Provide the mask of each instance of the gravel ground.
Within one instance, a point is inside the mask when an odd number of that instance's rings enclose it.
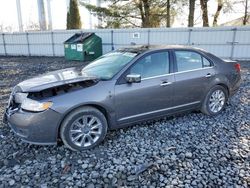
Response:
[[[31,145],[21,142],[6,125],[0,122],[0,187],[43,187],[87,187],[91,188],[98,187],[222,187],[250,187],[250,66],[250,62],[241,63],[243,81],[239,92],[231,99],[229,104],[221,114],[215,117],[209,117],[199,113],[192,113],[139,124],[129,128],[109,132],[104,142],[99,146],[89,151],[81,152],[72,152],[61,144],[57,146],[41,146]],[[0,118],[2,118],[4,107],[7,102],[11,87],[23,80],[41,73],[72,66],[83,66],[78,62],[67,62],[60,58],[32,57],[34,58],[16,57],[6,58],[0,56]]]

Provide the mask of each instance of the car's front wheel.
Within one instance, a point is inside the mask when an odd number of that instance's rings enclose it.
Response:
[[[60,136],[63,142],[66,146],[72,150],[79,151],[87,149],[90,149],[94,147],[104,140],[105,137],[107,132],[107,121],[105,117],[102,112],[95,108],[87,106],[85,106],[77,109],[71,112],[64,120],[61,126],[60,131]]]
[[[205,98],[205,99],[203,102],[201,110],[202,112],[208,115],[216,115],[220,113],[224,108],[228,99],[228,93],[226,89],[223,86],[217,85],[210,89],[210,90]]]

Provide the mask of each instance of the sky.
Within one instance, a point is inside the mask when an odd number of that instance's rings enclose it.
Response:
[[[16,0],[0,0],[0,26],[7,28],[11,31],[18,31],[18,21],[17,15]],[[53,30],[60,30],[66,28],[66,19],[67,7],[69,0],[44,0],[45,4],[45,9],[47,9],[47,2],[50,1],[51,3],[52,22],[52,26]],[[29,29],[29,26],[34,25],[38,25],[38,17],[37,4],[37,0],[20,0],[21,4],[22,17],[24,29],[25,30]],[[243,16],[244,9],[243,5],[239,4],[234,7],[234,11],[229,13],[220,15],[218,22],[220,24]],[[88,11],[83,7],[81,6],[79,7],[82,20],[82,24],[84,29],[88,29],[97,25],[97,20],[93,15],[90,20],[90,15]],[[174,21],[173,27],[183,27],[187,25],[188,7],[186,11],[185,9],[182,14],[178,15],[175,22]],[[214,14],[216,10],[217,5],[216,0],[209,0],[208,6],[210,14]],[[196,7],[195,18],[201,18],[201,12],[199,11],[199,7]],[[85,0],[94,4],[96,4],[96,0]],[[196,26],[201,26],[201,21],[198,21]],[[209,22],[212,22],[211,18]]]

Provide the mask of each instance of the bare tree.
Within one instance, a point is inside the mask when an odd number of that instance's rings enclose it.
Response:
[[[12,32],[13,30],[13,26],[11,25],[4,26],[4,25],[2,22],[0,25],[0,32]]]
[[[208,0],[200,0],[200,4],[202,12],[203,27],[209,27],[208,12],[208,8],[207,4]]]
[[[139,0],[137,5],[140,11],[142,23],[142,27],[150,27],[150,3],[149,5],[150,1],[149,3],[150,0],[141,0],[140,2]]]
[[[40,26],[39,23],[38,23],[31,21],[26,25],[26,30],[29,31],[39,31],[40,30]]]
[[[171,9],[170,4],[170,0],[167,0],[167,21],[166,26],[169,27],[171,26],[170,23],[171,25],[170,21],[171,17],[170,16],[170,7]]]
[[[218,18],[223,7],[223,5],[224,1],[222,0],[217,0],[218,3],[216,12],[214,16],[213,22],[213,26],[217,26]]]
[[[12,32],[13,30],[13,26],[11,25],[7,26],[5,26],[4,29],[5,32]]]
[[[248,20],[248,0],[245,0],[245,5],[244,3],[245,8],[243,20],[243,25],[246,25]]]
[[[188,23],[188,27],[193,27],[194,25],[194,19],[195,5],[195,0],[189,0],[189,10]]]

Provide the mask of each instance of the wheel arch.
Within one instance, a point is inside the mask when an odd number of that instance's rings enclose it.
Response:
[[[223,93],[225,92],[225,96],[226,94],[224,101],[225,99],[225,103],[223,105],[222,109],[220,109],[220,111],[224,108],[229,96],[229,90],[228,86],[224,83],[215,83],[215,84],[211,86],[202,102],[200,111],[201,110],[204,114],[210,115],[214,115],[219,112],[218,111],[217,112],[213,112],[208,109],[207,107],[209,99],[211,96],[212,92],[216,91],[217,88],[223,89],[224,90]]]
[[[230,90],[228,84],[226,82],[219,80],[221,81],[215,80],[213,80],[215,81],[211,83],[207,89],[205,95],[204,93],[204,97],[202,99],[202,104],[206,98],[207,94],[213,87],[217,86],[221,86],[226,89],[227,93],[227,97],[229,97],[230,93]]]
[[[213,80],[211,83],[209,90],[213,87],[217,85],[224,87],[226,90],[229,97],[230,93],[230,82],[226,76],[221,74],[218,74]]]
[[[217,83],[219,84],[215,84],[221,86],[225,88],[227,92],[228,97],[230,93],[229,88],[225,83]]]
[[[69,110],[64,113],[62,118],[60,120],[57,126],[57,139],[60,138],[60,132],[61,126],[66,117],[71,113],[76,110],[83,107],[92,107],[98,109],[105,117],[107,121],[108,125],[108,129],[109,129],[112,121],[109,113],[107,109],[108,108],[106,108],[99,104],[91,103],[89,104],[82,104],[69,109]]]

